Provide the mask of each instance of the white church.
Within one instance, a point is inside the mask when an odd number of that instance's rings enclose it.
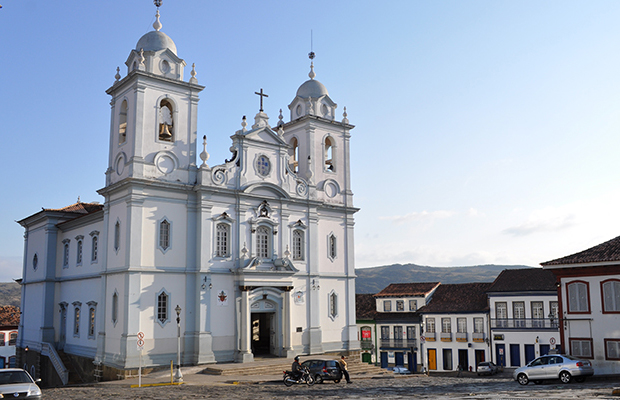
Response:
[[[25,228],[25,241],[17,364],[43,380],[67,382],[68,361],[79,371],[112,377],[138,367],[141,353],[142,366],[164,366],[177,359],[177,313],[180,320],[180,359],[182,366],[222,362],[251,362],[255,356],[268,355],[283,357],[359,350],[355,316],[354,213],[350,180],[349,146],[351,125],[345,111],[340,119],[325,86],[317,80],[311,62],[309,79],[300,86],[289,105],[290,121],[271,125],[262,107],[252,122],[242,119],[241,128],[231,136],[231,158],[220,165],[209,166],[205,139],[197,134],[197,108],[201,86],[192,67],[190,80],[184,81],[185,61],[178,56],[174,41],[161,31],[158,8],[153,30],[141,37],[125,62],[128,73],[123,77],[117,71],[115,83],[106,91],[111,97],[111,121],[105,186],[97,192],[105,198],[104,204],[78,202],[61,209],[43,209],[17,222]]]

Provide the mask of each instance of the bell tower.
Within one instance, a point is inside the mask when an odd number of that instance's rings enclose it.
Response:
[[[159,8],[161,1],[154,1],[157,7],[156,20],[153,25],[154,30],[142,36],[126,61],[127,75],[122,79],[118,67],[114,84],[106,91],[111,97],[111,117],[109,155],[109,164],[106,173],[106,186],[131,178],[191,184],[195,182],[196,169],[197,113],[198,94],[205,88],[197,83],[195,69],[193,65],[189,82],[183,82],[183,70],[186,65],[185,61],[178,57],[176,46],[170,37],[161,31]]]

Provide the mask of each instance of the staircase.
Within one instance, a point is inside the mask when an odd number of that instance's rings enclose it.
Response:
[[[68,374],[68,380],[67,384],[70,385],[75,384],[84,383],[79,373],[74,366],[69,356],[61,350],[57,350],[58,355],[61,361],[64,365],[67,370]]]
[[[293,359],[273,358],[275,359],[260,360],[245,364],[237,363],[218,364],[209,366],[202,371],[203,374],[226,376],[240,376],[263,375],[279,375],[286,370],[291,370]],[[392,373],[371,364],[363,363],[357,358],[347,358],[348,370],[352,377],[363,375],[389,375]],[[338,359],[337,357],[316,355],[318,356],[302,356],[301,362],[312,359]]]

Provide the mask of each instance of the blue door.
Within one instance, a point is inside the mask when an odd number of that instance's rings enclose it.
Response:
[[[412,352],[409,352],[408,355],[408,369],[413,373],[417,372],[417,360],[416,353]]]
[[[510,365],[514,367],[518,367],[521,366],[520,361],[520,345],[518,344],[510,344],[510,353],[511,360]]]
[[[380,352],[380,360],[381,368],[387,368],[388,366],[388,353],[386,352]]]
[[[403,366],[404,368],[404,353],[402,352],[395,352],[395,366]]]
[[[525,364],[529,363],[531,361],[536,358],[535,355],[535,345],[527,344],[525,346]]]
[[[541,344],[540,347],[540,354],[541,356],[546,355],[548,354],[550,349],[550,345],[545,345]]]
[[[496,362],[498,366],[506,366],[505,358],[505,344],[496,344]]]

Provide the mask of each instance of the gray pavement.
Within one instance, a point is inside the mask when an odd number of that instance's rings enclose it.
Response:
[[[465,373],[463,377],[456,377],[455,373],[423,375],[398,375],[378,376],[366,375],[352,376],[353,384],[327,382],[313,386],[295,385],[289,388],[283,385],[281,372],[274,371],[274,374],[241,377],[217,376],[200,374],[201,367],[183,369],[185,384],[176,386],[130,387],[138,383],[137,377],[121,381],[106,382],[93,385],[42,390],[44,399],[53,400],[70,400],[98,398],[109,399],[147,399],[151,400],[170,399],[205,399],[209,398],[230,399],[321,399],[325,397],[355,399],[400,399],[409,398],[432,399],[505,399],[509,398],[530,399],[620,399],[611,395],[613,388],[620,386],[620,382],[612,380],[592,379],[582,383],[562,384],[558,381],[549,381],[542,384],[522,386],[512,380],[509,371],[492,377],[478,377],[474,374]],[[143,378],[143,384],[152,384],[169,382],[169,372],[153,373]]]

